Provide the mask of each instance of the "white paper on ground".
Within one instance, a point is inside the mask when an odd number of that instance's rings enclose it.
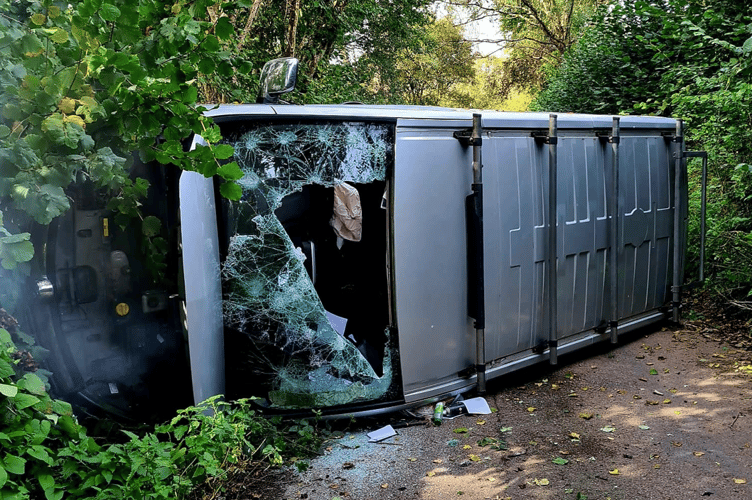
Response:
[[[482,397],[477,397],[462,401],[462,404],[464,404],[469,414],[490,414],[491,410],[486,400]]]
[[[376,443],[374,442],[379,442],[393,436],[397,435],[397,432],[393,429],[391,425],[388,425],[370,433],[367,433],[367,437],[369,438],[369,442]]]

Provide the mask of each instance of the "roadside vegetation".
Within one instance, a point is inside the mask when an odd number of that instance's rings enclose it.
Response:
[[[231,470],[253,463],[296,463],[316,449],[319,433],[310,421],[287,423],[260,417],[249,400],[229,403],[214,399],[180,411],[170,422],[136,433],[125,431],[115,439],[95,439],[77,420],[70,405],[49,397],[42,362],[45,353],[12,317],[21,300],[16,284],[30,273],[34,255],[42,251],[31,244],[33,226],[47,224],[69,209],[68,185],[83,178],[108,194],[117,225],[139,227],[155,281],[165,266],[160,220],[141,214],[138,201],[151,189],[146,181],[130,177],[131,151],[139,151],[143,159],[222,178],[221,193],[231,199],[239,197],[240,168],[231,161],[232,147],[220,144],[220,130],[202,115],[206,102],[254,102],[261,65],[273,57],[294,56],[301,60],[300,84],[290,99],[297,104],[354,101],[500,109],[674,116],[686,120],[687,148],[709,152],[707,268],[707,290],[750,332],[752,295],[752,15],[744,0],[665,0],[660,2],[587,0],[390,0],[240,0],[235,2],[142,0],[137,6],[124,0],[85,0],[71,3],[48,0],[0,0],[0,295],[0,353],[0,498],[183,498],[200,485],[214,492]],[[690,164],[690,248],[687,275],[698,272],[699,162]],[[475,50],[467,22],[489,17],[499,25],[498,52],[484,57]],[[185,152],[180,140],[194,133],[203,135],[208,144]]]

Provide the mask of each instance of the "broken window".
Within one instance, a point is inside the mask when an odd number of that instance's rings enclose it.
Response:
[[[388,280],[386,271],[388,218],[383,201],[393,154],[393,125],[382,123],[336,122],[329,123],[225,124],[222,132],[235,149],[235,158],[245,175],[239,182],[244,191],[240,202],[224,203],[225,249],[222,270],[224,323],[227,333],[228,394],[232,396],[266,395],[272,405],[282,407],[307,407],[330,406],[384,398],[392,382],[392,363],[389,341],[389,315]]]

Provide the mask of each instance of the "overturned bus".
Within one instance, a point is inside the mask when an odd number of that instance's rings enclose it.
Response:
[[[33,236],[47,251],[36,271],[36,304],[27,321],[39,342],[48,347],[53,386],[58,396],[115,414],[149,416],[159,405],[173,408],[223,393],[230,399],[255,396],[261,405],[280,410],[318,408],[333,415],[378,412],[484,387],[485,381],[599,342],[617,342],[620,334],[678,315],[686,238],[687,181],[681,121],[659,117],[560,115],[353,104],[301,106],[274,103],[220,106],[209,111],[243,171],[241,200],[223,200],[213,179],[158,166],[137,165],[133,174],[148,178],[153,186],[143,210],[161,219],[167,268],[158,286],[147,277],[139,239],[111,223],[103,200],[81,183],[70,193],[76,205],[50,227]],[[268,98],[291,85],[287,77],[263,86]],[[203,141],[195,136],[191,148]]]

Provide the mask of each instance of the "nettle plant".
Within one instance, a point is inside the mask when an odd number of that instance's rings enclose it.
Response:
[[[209,176],[218,175],[225,180],[220,189],[228,198],[238,198],[242,190],[233,182],[243,175],[235,163],[219,163],[233,156],[231,146],[214,146],[221,138],[220,132],[197,104],[198,92],[195,84],[200,72],[227,75],[251,70],[221,47],[234,37],[233,9],[247,9],[246,2],[222,4],[207,0],[165,2],[160,0],[142,1],[135,5],[124,0],[87,0],[77,3],[31,0],[0,0],[0,207],[6,215],[4,224],[0,221],[0,258],[5,269],[30,259],[29,235],[19,230],[27,219],[46,225],[70,207],[65,188],[77,180],[90,180],[98,188],[108,190],[116,222],[122,225],[142,218],[138,202],[150,186],[142,179],[131,179],[128,174],[131,152],[138,151],[143,160],[171,164]],[[181,141],[193,133],[201,134],[208,144],[186,152]],[[144,235],[155,233],[155,221],[149,221]]]
[[[182,498],[200,484],[216,493],[231,470],[255,459],[278,465],[283,463],[283,458],[310,454],[319,443],[315,428],[305,420],[284,427],[279,419],[265,419],[251,408],[251,400],[223,402],[218,395],[198,405],[182,410],[169,422],[155,427],[153,431],[140,435],[124,430],[127,440],[114,444],[102,443],[87,434],[87,430],[77,422],[70,404],[50,398],[41,377],[24,369],[23,362],[28,353],[18,351],[9,331],[0,327],[0,454],[0,499],[44,498],[51,500],[64,498],[137,499]],[[295,462],[300,468],[305,462]]]

